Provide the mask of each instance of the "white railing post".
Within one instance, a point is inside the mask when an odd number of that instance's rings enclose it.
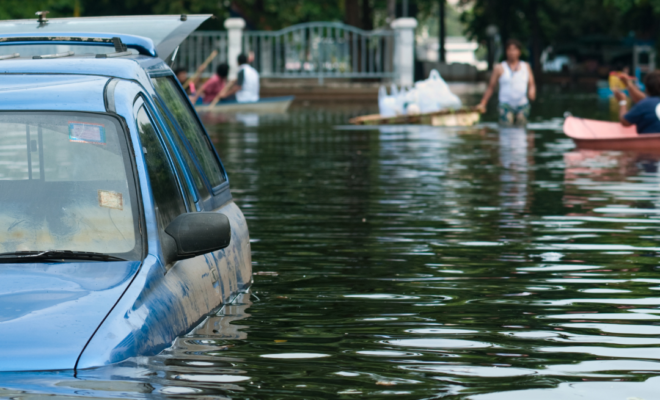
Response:
[[[228,32],[228,38],[227,61],[230,67],[229,74],[229,79],[235,79],[238,71],[237,58],[242,51],[243,37],[243,29],[245,26],[245,21],[241,18],[229,18],[225,20],[224,25]]]
[[[401,86],[406,85],[412,85],[414,82],[414,57],[415,35],[415,29],[417,26],[417,20],[413,18],[398,18],[392,22],[391,26],[395,33],[394,56],[394,61],[395,83]]]
[[[271,75],[273,71],[272,66],[272,42],[271,37],[265,36],[260,36],[261,62],[261,70],[260,72],[262,76],[267,77]]]

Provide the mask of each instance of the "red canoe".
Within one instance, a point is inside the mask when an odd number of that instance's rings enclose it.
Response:
[[[565,134],[574,140],[578,148],[601,150],[617,150],[660,151],[660,133],[654,134],[638,134],[635,126],[628,127],[624,127],[619,123],[585,119],[570,116],[566,118],[563,128]]]

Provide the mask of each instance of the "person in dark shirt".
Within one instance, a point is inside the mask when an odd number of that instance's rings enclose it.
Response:
[[[633,99],[636,103],[628,112],[627,108],[627,96],[622,92],[618,90],[614,92],[615,96],[619,102],[619,115],[620,121],[623,126],[627,126],[636,125],[638,134],[656,133],[660,133],[660,71],[654,71],[647,74],[644,80],[646,88],[646,93],[641,92],[633,83],[629,77],[625,76],[619,77],[626,85]]]

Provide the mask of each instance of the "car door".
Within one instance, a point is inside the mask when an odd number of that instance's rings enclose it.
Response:
[[[113,96],[109,96],[116,106],[116,113],[124,119],[131,134],[131,139],[139,177],[148,242],[148,252],[135,278],[88,343],[79,358],[76,368],[88,368],[117,362],[139,355],[153,355],[170,345],[176,337],[187,332],[214,310],[228,301],[246,287],[237,280],[243,278],[227,267],[237,263],[226,263],[228,259],[240,259],[234,239],[247,234],[247,228],[236,220],[236,205],[226,205],[219,210],[230,218],[232,244],[229,248],[174,262],[169,260],[165,228],[174,218],[183,213],[196,213],[198,207],[191,194],[186,194],[188,166],[180,162],[180,152],[161,123],[162,119],[152,102],[134,82],[120,81]]]
[[[208,136],[185,94],[173,75],[169,74],[151,77],[156,93],[153,100],[167,126],[168,134],[176,144],[177,150],[185,154],[190,161],[189,168],[193,170],[195,185],[199,197],[198,206],[200,210],[223,213],[230,219],[232,227],[232,241],[229,247],[210,255],[217,261],[220,285],[223,293],[222,298],[226,299],[249,285],[251,281],[251,254],[247,224],[242,213],[231,197],[228,178],[216,152]]]
[[[188,307],[210,310],[217,307],[223,301],[222,290],[220,286],[220,273],[216,255],[211,253],[180,261],[174,261],[173,254],[177,252],[164,229],[179,215],[188,212],[197,212],[195,205],[189,201],[194,197],[185,193],[189,190],[186,182],[184,166],[180,164],[169,136],[156,121],[154,110],[139,97],[134,104],[134,114],[145,160],[153,199],[153,210],[156,218],[159,249],[153,249],[169,275],[166,284],[176,284],[178,280],[194,288],[194,293],[181,300]]]

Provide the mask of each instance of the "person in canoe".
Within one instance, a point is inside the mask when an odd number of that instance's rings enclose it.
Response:
[[[188,79],[188,72],[186,68],[178,68],[175,70],[175,74],[181,85],[184,85]],[[189,86],[185,89],[187,93],[194,105],[193,99],[196,99],[196,90],[194,82],[190,82]]]
[[[203,104],[210,104],[223,89],[227,85],[229,68],[228,63],[220,63],[216,69],[216,73],[202,85],[193,100],[193,104],[196,104],[198,98],[201,97]],[[226,99],[231,101],[233,99]]]
[[[622,125],[626,126],[636,125],[638,134],[655,133],[660,133],[660,71],[654,71],[647,74],[644,79],[644,83],[646,87],[646,93],[642,92],[634,83],[631,77],[621,74],[619,77],[626,86],[635,105],[628,111],[628,102],[626,94],[619,90],[615,90],[614,94],[619,103],[619,118]]]
[[[490,81],[481,101],[477,107],[481,112],[485,112],[488,101],[495,90],[495,86],[499,83],[499,123],[507,125],[523,125],[527,123],[530,110],[530,101],[534,101],[536,97],[536,87],[533,74],[529,64],[520,59],[522,52],[522,44],[517,40],[511,39],[506,42],[506,60],[499,64],[495,65]]]
[[[216,97],[211,104],[211,106],[215,105],[219,100],[227,99],[234,95],[236,100],[239,103],[259,101],[260,79],[259,73],[248,63],[248,57],[244,54],[240,54],[237,59],[237,61],[239,66],[236,80],[229,83]]]

